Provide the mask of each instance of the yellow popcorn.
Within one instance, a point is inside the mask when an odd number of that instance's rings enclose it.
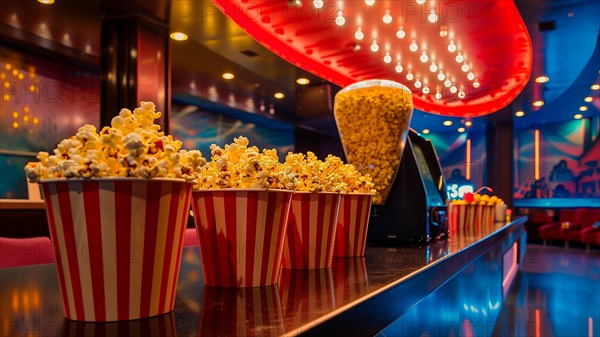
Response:
[[[412,112],[412,98],[410,93],[396,87],[380,86],[373,86],[369,87],[358,88],[340,92],[336,96],[334,113],[340,136],[348,162],[356,166],[360,173],[371,176],[376,192],[373,200],[374,204],[383,204],[391,187],[400,159],[404,145],[402,141],[406,136]]]
[[[289,152],[283,165],[283,170],[296,176],[297,180],[296,191],[352,193],[375,193],[370,175],[363,175],[352,165],[344,164],[340,158],[336,156],[330,155],[323,161],[319,160],[313,152],[307,152],[307,154]]]
[[[202,167],[207,162],[197,150],[190,151],[182,150],[182,143],[164,134],[154,120],[160,117],[161,113],[155,111],[155,105],[151,102],[142,102],[133,112],[123,108],[118,115],[112,119],[110,127],[105,125],[98,134],[95,126],[87,124],[79,128],[76,135],[61,141],[51,155],[46,152],[40,152],[37,157],[38,163],[29,163],[25,168],[28,179],[33,182],[37,182],[48,179],[67,178],[99,178],[122,177],[155,178],[159,177],[170,178],[180,178],[190,181],[195,181]]]
[[[293,174],[284,172],[275,149],[265,149],[261,151],[255,146],[249,147],[249,140],[245,137],[241,136],[234,139],[233,143],[226,145],[222,148],[215,144],[211,144],[211,161],[202,167],[201,175],[195,188],[200,189],[241,188],[282,189],[294,190],[296,183],[296,178]]]

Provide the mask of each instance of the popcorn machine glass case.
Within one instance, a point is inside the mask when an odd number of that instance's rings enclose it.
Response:
[[[441,238],[447,234],[446,215],[446,189],[438,158],[431,142],[423,138],[408,127],[412,113],[412,96],[409,89],[398,83],[386,80],[370,80],[353,84],[338,92],[335,98],[334,114],[348,163],[355,165],[361,173],[371,175],[377,191],[373,203],[367,238],[368,242],[425,242],[433,238]]]

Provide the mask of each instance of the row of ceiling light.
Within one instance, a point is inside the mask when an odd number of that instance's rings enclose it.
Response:
[[[535,78],[534,80],[536,83],[543,84],[549,82],[549,76],[543,75]],[[544,105],[544,100],[536,100],[532,102],[532,105],[536,107],[540,107]],[[525,112],[523,110],[515,111],[515,116],[520,118],[525,116]],[[593,91],[597,91],[600,90],[600,84],[594,84],[589,88]],[[588,105],[582,105],[579,107],[579,111],[584,112],[588,111]],[[583,100],[587,103],[591,103],[593,100],[593,96],[586,96]],[[576,119],[582,119],[583,117],[582,113],[578,113],[573,116],[575,120]]]
[[[462,133],[466,131],[466,127],[471,127],[473,122],[468,120],[464,122],[464,123],[465,127],[459,127],[457,130],[459,133]],[[441,124],[448,127],[453,125],[453,122],[450,120],[446,120]],[[423,134],[429,134],[430,132],[430,130],[428,129],[424,129],[420,132]]]
[[[170,38],[176,41],[184,41],[188,39],[188,35],[182,32],[174,32],[170,34]],[[307,78],[301,77],[297,79],[296,78],[296,83],[300,85],[308,85],[311,81]],[[228,72],[222,74],[222,78],[226,80],[231,80],[235,78],[235,74]],[[282,92],[276,92],[272,95],[277,99],[283,99],[286,95]]]
[[[431,50],[425,50],[422,43],[421,48],[420,62],[425,64],[429,63],[428,69],[433,74],[434,82],[436,78],[440,83],[435,85],[435,93],[434,98],[439,101],[443,96],[442,91],[445,91],[444,87],[448,89],[451,94],[455,94],[461,99],[466,96],[464,89],[462,85],[457,86],[458,77],[453,76],[448,72],[444,73],[441,63],[436,61]],[[460,68],[466,75],[467,81],[472,81],[471,85],[475,88],[479,88],[480,84],[464,54],[457,46],[454,39],[450,39],[446,49],[451,53],[456,53],[455,61],[461,65]],[[420,78],[414,74],[409,64],[409,68],[405,76],[406,80],[412,82],[414,87],[419,90],[422,94],[426,95],[434,90],[430,88],[431,82],[428,81],[427,76]],[[374,53],[380,52],[380,45],[377,39],[377,28],[371,34],[371,39],[370,50]],[[356,40],[361,41],[366,37],[361,23],[359,19],[354,36]],[[389,43],[385,45],[385,54],[382,60],[387,64],[392,63],[394,59],[391,54]],[[428,11],[428,21],[431,23],[437,23],[439,18],[435,11],[435,4]],[[399,53],[397,54],[394,68],[397,73],[401,73],[405,70]],[[390,9],[386,9],[382,18],[383,24],[391,24],[393,20]],[[404,39],[407,35],[404,25],[399,25],[396,37],[400,40]],[[343,11],[339,10],[337,14],[336,24],[340,26],[344,25],[346,21],[343,15]],[[408,50],[413,53],[417,53],[419,49],[416,39],[412,39]],[[440,28],[440,37],[445,38],[448,36],[448,29],[444,24]],[[323,7],[323,0],[315,0],[312,5],[317,9]],[[365,4],[371,7],[375,5],[375,0],[365,0]],[[417,4],[424,5],[426,0],[416,0]],[[360,50],[360,45],[357,43],[355,50]]]

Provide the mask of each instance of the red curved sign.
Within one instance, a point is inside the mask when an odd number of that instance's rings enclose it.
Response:
[[[442,115],[472,117],[492,113],[506,106],[515,98],[528,82],[532,66],[532,45],[526,27],[514,2],[510,0],[480,1],[449,1],[347,0],[343,1],[315,0],[213,0],[222,11],[241,26],[250,35],[270,50],[290,62],[316,75],[341,86],[368,79],[390,79],[404,84],[414,92],[414,106],[421,110]]]

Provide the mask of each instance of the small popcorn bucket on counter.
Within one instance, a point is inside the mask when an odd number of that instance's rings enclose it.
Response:
[[[336,231],[334,250],[334,256],[339,257],[357,257],[364,256],[366,243],[366,239],[373,195],[371,194],[343,194],[341,198],[338,219],[338,225]]]
[[[177,179],[101,178],[85,180],[47,180],[41,182],[50,230],[56,257],[56,263],[65,316],[70,320],[97,322],[130,320],[160,315],[173,310],[184,235],[193,184]]]
[[[123,336],[136,336],[159,337],[176,337],[177,335],[175,320],[172,312],[167,314],[141,320],[109,322],[104,323],[92,322],[82,322],[65,320],[62,326],[62,337],[100,337]]]
[[[490,232],[494,224],[494,218],[495,206],[491,205],[458,204],[457,204],[449,204],[449,216],[450,234],[475,235],[481,235]]]
[[[328,192],[302,192],[294,192],[291,204],[290,213],[285,241],[283,261],[282,267],[289,269],[315,269],[331,267],[341,194]]]
[[[252,287],[276,284],[279,277],[282,253],[289,209],[293,192],[285,190],[245,189],[218,189],[214,190],[196,190],[192,192],[194,217],[196,225],[202,264],[206,285],[228,287]]]
[[[280,336],[284,334],[284,323],[279,291],[277,285],[261,287],[231,288],[206,286],[203,293],[198,336]]]
[[[281,275],[279,285],[279,289],[281,297],[283,316],[285,325],[291,327],[296,327],[320,317],[325,313],[330,312],[335,309],[335,298],[333,277],[331,268],[323,268],[321,269],[283,269]]]
[[[333,274],[335,275],[336,280],[335,293],[336,307],[340,307],[357,299],[367,294],[369,287],[366,265],[364,257],[354,257],[356,258],[336,259],[332,267]]]

